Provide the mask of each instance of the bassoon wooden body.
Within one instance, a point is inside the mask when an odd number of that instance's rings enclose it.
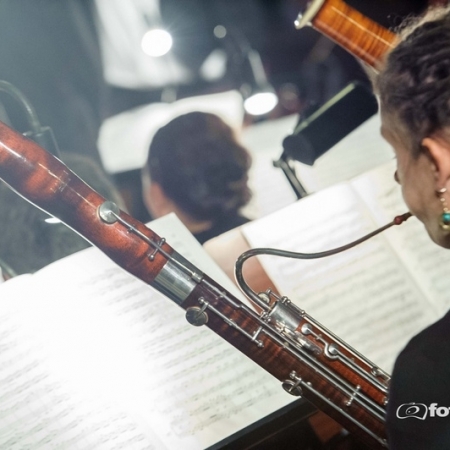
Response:
[[[294,25],[299,29],[305,26],[311,26],[332,40],[369,66],[376,69],[388,51],[394,47],[397,38],[396,34],[380,25],[353,8],[342,0],[312,0],[304,11],[300,13]]]
[[[195,326],[206,326],[230,343],[279,380],[286,391],[296,396],[303,396],[372,448],[379,449],[387,447],[384,423],[389,384],[389,376],[287,299],[268,292],[249,295],[256,308],[246,306],[178,253],[161,237],[94,191],[60,161],[42,148],[0,122],[0,177],[14,190],[33,204],[59,219],[97,247],[125,270],[157,289],[185,310],[187,320]],[[395,35],[370,21],[362,21],[363,17],[339,0],[313,1],[311,7],[299,18],[298,27],[310,24],[345,47],[367,63],[375,67],[378,60],[392,45]],[[405,217],[392,223],[400,223]]]
[[[269,291],[256,296],[256,309],[245,305],[175,251],[165,240],[94,191],[60,161],[42,148],[0,122],[0,178],[27,200],[62,221],[97,247],[125,270],[152,286],[185,309],[187,321],[197,326],[205,325],[218,334],[279,380],[286,391],[294,395],[304,397],[374,448],[385,448],[384,416],[387,397],[389,376],[318,323],[284,297],[279,298]]]

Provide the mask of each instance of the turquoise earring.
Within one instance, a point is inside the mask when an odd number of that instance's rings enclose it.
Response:
[[[443,211],[440,216],[439,221],[440,228],[446,231],[450,231],[450,211],[447,204],[446,200],[444,196],[447,190],[446,188],[441,188],[443,189],[438,190],[439,199],[442,205]]]

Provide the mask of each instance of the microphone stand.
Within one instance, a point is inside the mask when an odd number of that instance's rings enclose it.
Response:
[[[372,92],[359,82],[352,82],[344,88],[320,107],[300,118],[292,134],[283,139],[283,152],[279,160],[274,162],[274,166],[282,169],[298,198],[304,197],[307,193],[296,176],[295,172],[290,162],[294,160],[312,166],[318,157],[325,153],[347,135],[358,127],[378,111],[378,104]]]
[[[273,166],[281,169],[284,173],[290,185],[294,191],[298,199],[300,199],[308,195],[308,194],[296,175],[295,170],[291,165],[293,159],[289,157],[284,150],[281,156],[277,161],[273,161]]]

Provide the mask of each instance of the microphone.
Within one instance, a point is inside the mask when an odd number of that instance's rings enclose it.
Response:
[[[283,155],[308,165],[313,165],[316,159],[322,155],[347,135],[354,130],[378,111],[378,105],[375,95],[367,88],[359,82],[352,82],[311,115],[298,123],[293,133],[283,140]]]

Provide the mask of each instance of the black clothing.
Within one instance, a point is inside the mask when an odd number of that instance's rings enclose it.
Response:
[[[236,214],[234,215],[228,215],[218,219],[214,222],[213,226],[207,230],[201,232],[193,235],[202,244],[210,239],[237,227],[249,222],[249,218]]]
[[[392,377],[387,414],[387,427],[389,446],[389,450],[443,450],[450,449],[450,311],[443,318],[414,337],[400,354],[396,361]]]

